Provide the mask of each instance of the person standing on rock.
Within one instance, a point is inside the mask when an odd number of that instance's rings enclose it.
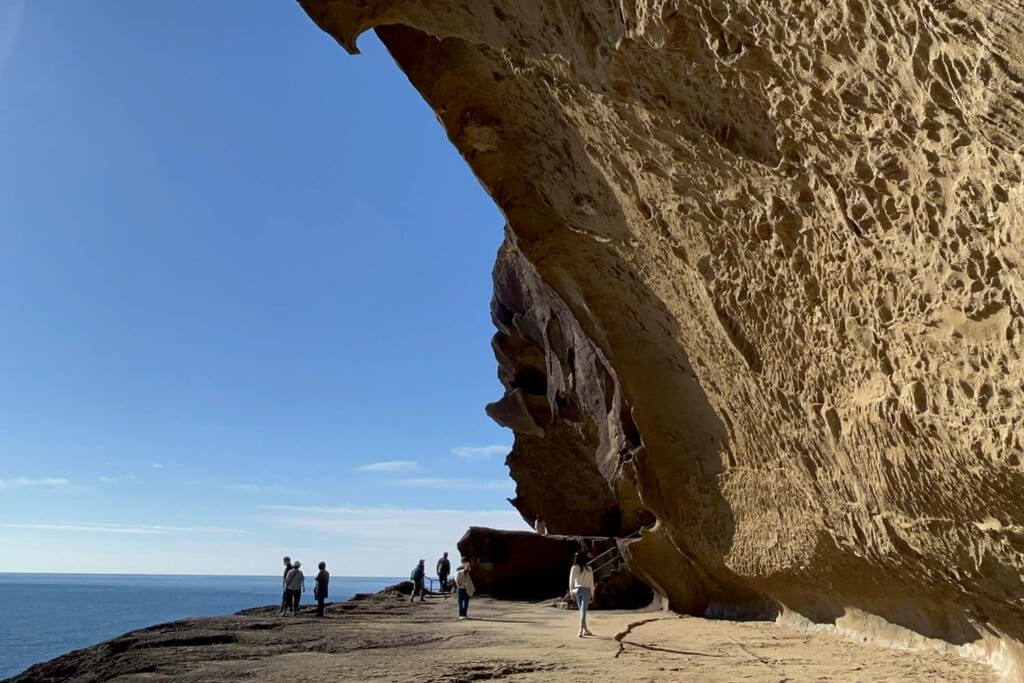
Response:
[[[291,558],[287,556],[283,557],[284,570],[282,576],[282,587],[281,610],[281,615],[284,615],[288,609],[289,603],[289,598],[287,590],[287,576],[292,567]]]
[[[458,611],[459,619],[467,619],[470,599],[475,592],[475,588],[470,573],[470,563],[467,558],[463,558],[459,568],[455,574],[454,581],[457,591]]]
[[[314,592],[314,596],[317,601],[317,617],[324,617],[324,607],[326,599],[328,595],[329,573],[326,569],[326,563],[321,561],[318,566],[319,570],[315,578]]]
[[[425,578],[425,561],[421,558],[418,563],[409,576],[413,583],[413,589],[410,596],[410,602],[413,602],[417,594],[419,594],[421,603],[425,598],[424,580]]]
[[[545,537],[548,533],[546,524],[540,516],[538,516],[535,521],[534,528],[536,533]]]
[[[296,560],[286,575],[285,581],[286,595],[288,602],[288,609],[293,616],[298,613],[301,595],[304,590],[304,575],[301,569],[301,562]]]
[[[448,596],[447,583],[451,568],[447,552],[444,552],[442,557],[437,561],[436,572],[439,579],[440,589],[447,599]]]
[[[588,558],[585,552],[577,552],[574,558],[574,562],[569,574],[569,589],[579,605],[580,617],[580,625],[578,637],[593,635],[587,627],[586,617],[588,608],[593,596],[595,586],[594,581],[593,571],[588,565]]]

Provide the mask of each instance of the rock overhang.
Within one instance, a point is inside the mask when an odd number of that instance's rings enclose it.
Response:
[[[448,134],[508,218],[508,257],[540,283],[501,343],[507,388],[516,391],[516,365],[545,365],[545,391],[527,394],[521,407],[536,426],[517,431],[520,509],[530,514],[559,504],[558,493],[543,486],[545,468],[564,468],[566,452],[589,473],[576,495],[598,503],[566,524],[654,525],[636,560],[687,611],[769,603],[790,614],[834,624],[856,613],[960,645],[1023,641],[1024,499],[1020,438],[1024,207],[1019,145],[1024,133],[1024,11],[998,2],[836,3],[816,7],[784,0],[595,3],[591,2],[302,1],[315,21],[352,50],[359,32],[373,28],[435,111]],[[565,367],[569,350],[601,360],[609,379],[582,381]],[[534,323],[558,319],[558,332]]]

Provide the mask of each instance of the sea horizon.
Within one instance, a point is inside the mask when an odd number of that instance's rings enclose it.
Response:
[[[281,575],[79,573],[67,572],[0,572],[0,599],[8,608],[0,617],[0,680],[18,674],[34,664],[49,660],[71,651],[96,644],[135,630],[178,620],[230,615],[246,609],[279,605],[281,598]],[[329,603],[345,601],[360,593],[373,593],[401,580],[397,577],[363,577],[331,575]],[[307,577],[303,605],[312,604],[312,577]]]
[[[281,577],[281,571],[264,574],[235,574],[213,573],[167,572],[64,572],[8,571],[0,570],[0,576],[7,575],[40,576],[160,576],[173,577],[177,576],[186,577],[225,577],[254,578]],[[396,577],[368,575],[344,575],[338,574],[338,578],[355,579],[391,579]],[[332,577],[336,576],[332,572]]]

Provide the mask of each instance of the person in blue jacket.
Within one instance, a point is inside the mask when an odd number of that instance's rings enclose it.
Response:
[[[410,578],[413,582],[413,589],[410,598],[410,602],[413,602],[417,594],[419,594],[421,602],[424,601],[425,595],[424,583],[425,575],[425,560],[421,559],[411,573]]]

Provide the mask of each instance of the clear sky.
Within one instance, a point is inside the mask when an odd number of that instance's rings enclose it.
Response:
[[[404,576],[420,556],[432,563],[471,524],[526,527],[505,499],[515,491],[503,462],[512,435],[487,419],[482,406],[502,394],[489,344],[490,272],[504,220],[450,144],[435,118],[371,33],[362,37],[362,56],[351,57],[286,0],[0,1],[0,571],[275,574],[285,553],[309,563],[325,559],[336,575]]]

